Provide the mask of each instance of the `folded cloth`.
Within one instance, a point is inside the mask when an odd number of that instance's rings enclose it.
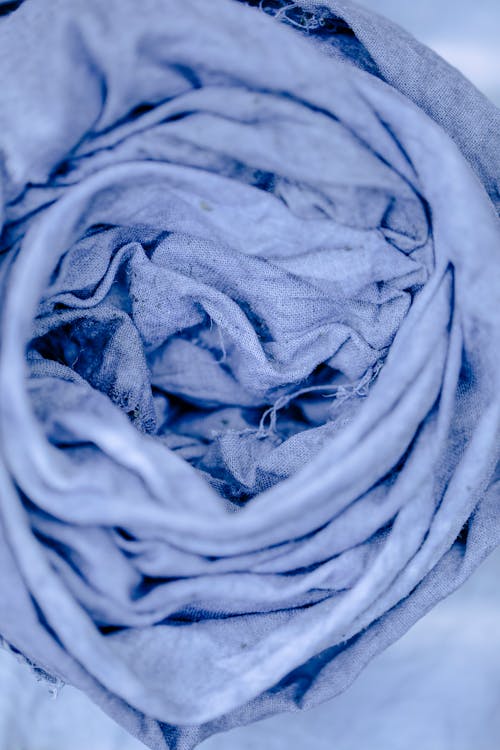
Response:
[[[0,635],[39,671],[80,688],[150,748],[190,749],[210,734],[282,711],[315,705],[346,689],[365,664],[468,576],[500,539],[498,451],[500,398],[497,356],[500,340],[499,112],[452,68],[390,23],[344,0],[211,0],[108,0],[56,0],[49,5],[27,0],[0,21],[2,237],[0,263]]]

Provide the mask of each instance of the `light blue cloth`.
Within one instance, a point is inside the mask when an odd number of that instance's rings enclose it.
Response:
[[[497,586],[500,569],[500,548],[496,549],[461,587],[435,607],[399,640],[371,661],[351,686],[339,696],[309,710],[275,715],[262,721],[214,735],[202,743],[199,750],[333,750],[359,750],[364,747],[373,750],[496,750],[500,743],[500,714],[497,709],[500,690],[500,593]],[[54,687],[33,679],[31,670],[0,648],[0,747],[10,750],[87,750],[144,750],[144,746],[102,712],[81,692],[67,685],[54,696]]]
[[[148,0],[144,3],[59,0],[47,9],[30,0],[0,22],[1,131],[3,212],[0,389],[0,634],[47,674],[77,686],[151,748],[190,748],[215,731],[330,698],[349,685],[369,659],[400,636],[435,603],[460,584],[500,539],[498,492],[500,231],[494,205],[499,199],[499,112],[456,72],[393,25],[346,2],[242,3],[235,0]]]

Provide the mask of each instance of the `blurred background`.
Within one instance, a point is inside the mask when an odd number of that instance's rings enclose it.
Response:
[[[351,688],[334,700],[309,711],[279,716],[208,739],[201,747],[210,750],[500,750],[500,550],[493,554],[460,590],[441,603],[396,644],[372,661]],[[79,692],[66,685],[54,699],[45,682],[37,683],[31,672],[10,654],[0,649],[0,750],[143,750],[143,746],[118,727]],[[478,0],[474,4],[463,0],[363,0],[361,4],[394,20],[457,67],[491,99],[500,105],[500,1]]]
[[[408,0],[356,0],[359,4],[387,17],[401,25],[420,41],[433,49],[463,73],[484,93],[499,106],[500,104],[500,2],[496,0],[477,0],[471,3],[464,0],[419,0],[415,2]]]

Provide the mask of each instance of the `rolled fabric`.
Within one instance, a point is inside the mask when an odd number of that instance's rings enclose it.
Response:
[[[0,256],[0,635],[50,679],[76,685],[150,748],[188,750],[214,732],[327,700],[347,688],[366,663],[461,583],[500,540],[498,453],[500,399],[498,361],[500,337],[499,112],[456,71],[393,24],[347,1],[133,0],[27,0],[0,21],[2,252]]]

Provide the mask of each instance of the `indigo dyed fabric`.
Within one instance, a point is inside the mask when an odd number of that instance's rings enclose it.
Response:
[[[244,2],[237,0],[108,0],[27,0],[0,20],[0,140],[2,231],[0,266],[0,635],[50,680],[76,685],[150,748],[187,750],[212,733],[283,711],[311,706],[342,692],[370,660],[462,581],[500,540],[498,455],[500,300],[499,154],[500,114],[464,78],[398,28],[346,1]]]

